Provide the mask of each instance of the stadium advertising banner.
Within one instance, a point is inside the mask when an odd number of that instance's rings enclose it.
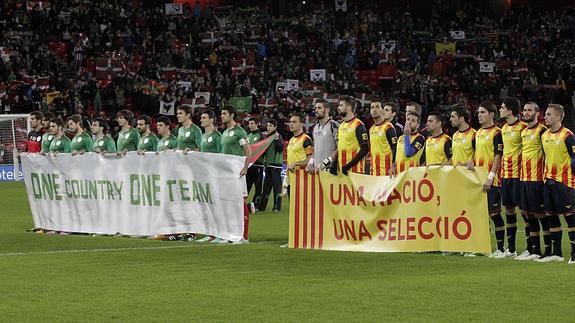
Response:
[[[20,169],[18,173],[19,179],[16,178],[15,173],[14,165],[0,165],[0,182],[12,181],[21,180],[23,179],[23,175],[21,169]]]
[[[416,167],[393,178],[352,174],[335,176],[323,171],[319,175],[309,174],[303,170],[295,170],[295,176],[290,176],[290,203],[289,248],[382,252],[410,252],[433,251],[490,253],[489,220],[486,195],[481,188],[487,174],[485,169],[479,168],[472,172],[462,167],[440,167]]]
[[[235,242],[243,238],[243,194],[245,190],[245,179],[238,178],[245,159],[237,156],[194,152],[185,155],[181,152],[167,151],[159,154],[147,153],[143,156],[129,152],[125,157],[107,156],[91,153],[80,156],[61,154],[54,157],[31,154],[22,155],[25,182],[35,226],[49,230],[109,234],[119,233],[127,235],[148,235],[178,233],[199,233],[212,235]]]

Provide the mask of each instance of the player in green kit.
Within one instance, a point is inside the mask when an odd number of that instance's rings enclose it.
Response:
[[[71,145],[71,149],[72,155],[80,154],[81,155],[86,152],[93,152],[93,141],[90,135],[89,135],[83,130],[82,123],[82,119],[80,115],[76,114],[68,118],[67,121],[68,128],[71,132],[75,134],[74,138],[72,140]]]
[[[141,115],[138,119],[137,124],[137,128],[141,136],[139,140],[137,149],[139,154],[142,155],[147,151],[155,152],[157,150],[158,140],[156,136],[152,133],[150,129],[151,125],[151,118],[146,115]]]
[[[167,116],[163,116],[158,118],[157,123],[157,128],[158,134],[161,138],[157,146],[157,152],[159,152],[171,149],[177,149],[177,138],[172,134],[170,130],[171,121]]]
[[[48,113],[43,114],[42,125],[43,125],[44,133],[42,136],[41,147],[41,153],[44,154],[49,152],[50,145],[53,138],[53,136],[50,132],[50,120],[54,118],[56,118],[55,117],[54,113],[50,112],[46,112]]]
[[[54,118],[50,120],[50,133],[52,134],[53,138],[50,145],[49,152],[54,155],[61,153],[71,153],[71,141],[64,135],[63,131],[64,121],[59,118]]]
[[[177,144],[177,149],[182,150],[186,153],[190,151],[198,151],[200,147],[202,134],[201,130],[198,126],[194,124],[191,118],[192,111],[190,105],[182,105],[177,108],[177,115],[178,121],[181,125],[178,131]]]
[[[222,153],[231,155],[242,156],[246,156],[244,165],[239,174],[240,178],[245,178],[249,166],[249,162],[251,154],[251,149],[247,137],[247,132],[235,122],[235,118],[237,115],[236,109],[230,106],[224,106],[221,111],[221,119],[226,128],[221,137]],[[246,200],[248,194],[246,185],[244,182],[244,231],[242,243],[248,243],[248,237],[249,215],[248,207],[245,200]]]
[[[200,152],[221,153],[221,133],[215,129],[214,123],[215,119],[215,113],[211,110],[205,110],[201,115],[201,125],[204,130],[204,134],[202,136],[200,148]]]
[[[117,144],[117,151],[118,155],[124,155],[130,151],[136,151],[139,143],[140,135],[138,131],[131,126],[131,122],[134,116],[132,112],[128,110],[120,110],[117,115],[117,120],[121,130],[118,135]]]
[[[109,129],[108,123],[104,120],[100,118],[93,121],[91,129],[92,129],[92,133],[96,136],[96,140],[94,142],[94,152],[101,153],[116,153],[116,146],[114,140],[107,135],[106,134]]]

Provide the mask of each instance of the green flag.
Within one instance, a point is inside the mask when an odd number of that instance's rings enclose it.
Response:
[[[252,99],[251,95],[246,97],[231,97],[228,103],[239,111],[237,112],[250,113],[252,109]]]

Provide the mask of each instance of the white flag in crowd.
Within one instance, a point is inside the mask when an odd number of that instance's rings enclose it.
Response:
[[[391,54],[395,51],[397,43],[395,40],[387,40],[385,41],[381,41],[380,46],[381,44],[381,52],[389,54]]]
[[[203,97],[206,105],[209,105],[211,96],[210,92],[195,92],[194,95],[195,98],[198,98]]]
[[[338,11],[347,12],[347,0],[335,0],[335,9],[336,13]]]
[[[183,14],[183,7],[181,3],[169,3],[165,4],[165,14],[168,15],[179,15]]]
[[[326,70],[324,69],[310,69],[310,80],[313,82],[326,81]]]
[[[276,82],[276,91],[279,92],[286,92],[287,90],[287,86],[288,86],[287,82]]]
[[[175,114],[175,101],[166,102],[166,101],[161,100],[160,103],[160,107],[159,114],[164,115],[174,116]]]
[[[456,40],[460,40],[465,39],[465,32],[460,30],[458,31],[450,31],[450,34],[452,38]]]
[[[192,87],[192,86],[191,82],[187,81],[178,81],[177,83],[178,87],[179,87],[186,90],[186,91]]]
[[[291,79],[287,79],[287,91],[291,91],[298,90],[299,88],[299,80]]]
[[[493,62],[480,62],[479,64],[481,73],[493,73],[494,71],[495,63]]]

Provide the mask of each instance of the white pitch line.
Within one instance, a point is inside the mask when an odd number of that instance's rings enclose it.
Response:
[[[135,251],[152,250],[172,249],[185,248],[215,247],[222,246],[235,246],[241,244],[194,244],[192,243],[183,245],[175,246],[142,247],[127,248],[112,248],[90,249],[64,250],[58,250],[38,252],[22,252],[4,253],[0,253],[0,257],[21,256],[37,255],[58,254],[88,253],[109,252]],[[285,243],[285,241],[263,241],[261,242],[250,242],[249,245],[260,244],[266,244]]]

